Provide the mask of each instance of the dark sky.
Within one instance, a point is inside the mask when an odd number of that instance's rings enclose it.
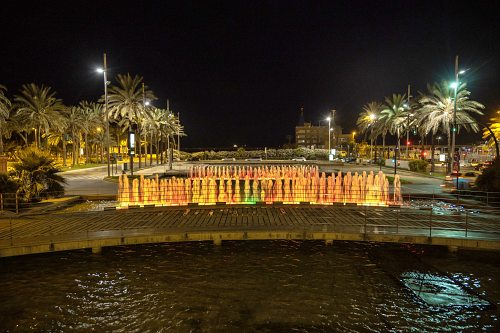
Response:
[[[425,90],[426,83],[453,78],[455,54],[459,54],[461,67],[470,69],[465,77],[473,98],[485,104],[487,114],[500,108],[500,1],[466,1],[464,5],[456,1],[208,1],[136,1],[127,5],[127,1],[4,1],[1,13],[0,84],[7,86],[9,95],[17,92],[23,83],[43,83],[53,87],[67,105],[85,99],[96,100],[102,93],[102,78],[93,71],[101,64],[103,51],[107,51],[110,75],[121,73],[140,74],[159,99],[155,104],[163,108],[169,98],[174,112],[179,113],[188,135],[180,144],[185,147],[228,147],[235,144],[253,147],[278,146],[286,142],[286,135],[293,134],[301,105],[305,110],[305,119],[317,124],[333,108],[337,110],[336,120],[347,131],[354,129],[355,120],[363,105],[372,100],[380,100],[393,93],[404,93],[410,83],[414,92]]]

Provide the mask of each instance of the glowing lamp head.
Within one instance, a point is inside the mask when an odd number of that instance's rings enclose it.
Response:
[[[376,119],[376,115],[374,114],[370,114],[369,117],[372,121]]]
[[[454,81],[456,82],[452,82],[450,85],[451,88],[453,89],[457,89],[458,85],[458,82]]]
[[[102,73],[100,74],[104,73],[104,69],[100,68],[97,68],[96,71],[98,73]]]

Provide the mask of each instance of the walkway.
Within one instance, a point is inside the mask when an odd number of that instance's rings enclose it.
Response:
[[[318,239],[328,241],[340,240],[392,242],[441,245],[472,248],[500,250],[500,227],[497,214],[487,214],[435,215],[432,210],[423,210],[381,207],[299,205],[295,206],[270,205],[266,206],[201,206],[150,208],[74,213],[58,213],[17,217],[0,217],[0,256],[7,256],[77,249],[90,248],[97,252],[103,247],[108,246],[176,241],[194,241],[211,240],[218,244],[223,240],[280,239]]]

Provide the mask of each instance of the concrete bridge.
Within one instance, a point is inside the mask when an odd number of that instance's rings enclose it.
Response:
[[[274,240],[279,239],[302,240],[320,240],[328,244],[337,241],[361,241],[424,244],[446,246],[452,251],[462,248],[489,250],[500,250],[500,224],[497,212],[470,213],[438,215],[430,209],[426,210],[394,207],[377,207],[332,205],[263,205],[231,206],[221,205],[217,206],[188,206],[180,207],[140,208],[121,210],[107,210],[98,212],[56,213],[25,216],[0,217],[0,257],[81,249],[90,249],[97,254],[104,247],[166,242],[211,241],[217,245],[230,240]]]

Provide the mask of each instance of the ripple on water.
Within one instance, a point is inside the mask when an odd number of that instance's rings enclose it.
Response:
[[[478,262],[477,255],[467,258],[410,249],[402,246],[340,243],[328,247],[319,242],[265,241],[259,242],[228,242],[217,248],[209,243],[166,244],[105,249],[102,255],[95,256],[83,251],[0,259],[0,274],[0,329],[13,332],[36,331],[65,332],[69,330],[80,331],[148,332],[247,331],[274,332],[305,331],[310,332],[419,331],[495,330],[498,326],[498,310],[461,307],[430,307],[402,286],[398,279],[403,270],[437,267],[464,285],[497,302],[500,296],[496,290],[500,270],[493,263],[498,260],[498,255]]]

